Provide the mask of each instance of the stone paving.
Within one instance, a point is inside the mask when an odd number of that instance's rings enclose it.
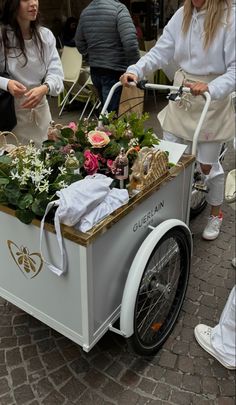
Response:
[[[160,351],[153,357],[142,357],[130,352],[126,341],[121,337],[108,332],[89,353],[85,353],[81,348],[69,340],[8,302],[0,298],[0,405],[109,405],[113,404],[126,405],[156,405],[160,404],[201,405],[235,405],[235,373],[226,369],[198,346],[193,335],[193,328],[197,323],[202,322],[213,326],[218,320],[231,289],[235,282],[235,271],[231,265],[231,260],[235,255],[234,211],[228,206],[223,204],[224,220],[219,238],[211,243],[201,240],[201,232],[208,214],[207,210],[197,218],[191,222],[190,226],[194,236],[194,249],[191,272],[186,298],[178,320],[172,333]],[[231,146],[224,161],[226,172],[235,166],[233,150]]]

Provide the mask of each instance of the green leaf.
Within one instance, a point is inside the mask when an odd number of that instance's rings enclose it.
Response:
[[[8,155],[4,155],[0,156],[0,165],[3,164],[3,165],[7,165],[11,164],[12,160],[12,158]]]
[[[16,213],[16,217],[22,222],[26,224],[30,224],[35,217],[34,213],[30,210],[24,209],[26,210],[22,210],[18,209],[14,212]]]
[[[62,137],[67,138],[67,139],[72,137],[74,136],[74,132],[71,128],[67,127],[65,127],[61,129],[61,133]]]
[[[6,177],[0,177],[0,186],[6,185],[9,184],[10,180]]]
[[[32,210],[35,215],[42,217],[44,215],[46,207],[49,201],[49,199],[45,199],[43,200],[40,198],[36,198],[33,203],[32,206]]]
[[[107,158],[113,159],[119,154],[121,146],[115,141],[113,140],[111,140],[109,144],[103,149],[103,157],[107,159],[109,159]]]
[[[21,193],[17,185],[13,183],[9,183],[5,188],[5,194],[10,204],[17,206],[18,204],[18,200],[20,199],[21,195]]]
[[[75,155],[76,157],[79,162],[80,166],[80,168],[83,164],[85,159],[84,156],[83,152],[77,151],[76,150]]]
[[[0,204],[5,204],[3,205],[8,204],[8,199],[7,199],[4,191],[2,190],[0,190]]]
[[[28,209],[31,205],[32,204],[34,199],[33,198],[32,194],[28,193],[24,195],[20,198],[19,198],[18,202],[18,206],[21,210]]]

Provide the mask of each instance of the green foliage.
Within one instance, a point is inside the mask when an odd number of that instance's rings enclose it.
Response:
[[[56,192],[76,181],[80,180],[87,175],[99,172],[114,177],[114,163],[122,147],[126,152],[132,148],[132,152],[127,154],[131,168],[139,149],[144,146],[151,146],[158,143],[158,139],[151,128],[145,128],[145,122],[150,116],[146,113],[139,117],[134,112],[118,119],[113,112],[100,118],[99,125],[96,121],[85,119],[77,124],[73,122],[64,127],[57,125],[50,128],[48,140],[44,142],[41,149],[37,149],[32,143],[15,149],[12,153],[0,156],[0,204],[8,205],[16,210],[16,216],[27,225],[36,217],[42,217],[49,202],[57,198]]]

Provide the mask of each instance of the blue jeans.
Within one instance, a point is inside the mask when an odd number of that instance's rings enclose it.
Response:
[[[122,72],[101,68],[91,67],[90,69],[92,81],[97,90],[99,98],[101,102],[102,106],[103,106],[107,98],[109,92],[111,88],[114,84],[118,82]],[[118,113],[120,99],[122,87],[118,87],[115,91],[107,109],[108,112],[115,111]]]

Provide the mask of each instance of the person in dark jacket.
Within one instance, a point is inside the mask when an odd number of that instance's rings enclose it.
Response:
[[[129,65],[137,62],[139,58],[139,49],[135,26],[134,25],[130,14],[126,6],[117,0],[93,0],[81,13],[75,37],[75,42],[79,52],[87,58],[90,68],[92,82],[97,90],[100,100],[103,105],[111,88],[119,79],[121,73],[124,73]],[[115,91],[107,111],[114,111],[118,112],[121,90],[121,87]]]

